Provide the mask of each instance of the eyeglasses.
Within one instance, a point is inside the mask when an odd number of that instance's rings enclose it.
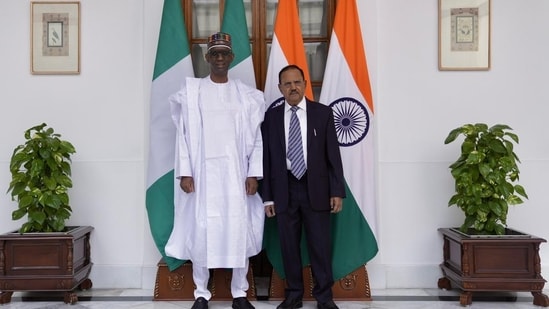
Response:
[[[224,50],[220,51],[216,50],[213,50],[207,53],[210,55],[210,56],[215,58],[219,56],[220,55],[224,56],[222,57],[227,57],[232,54],[232,52],[228,50]]]

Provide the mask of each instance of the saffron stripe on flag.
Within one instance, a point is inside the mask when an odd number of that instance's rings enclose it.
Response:
[[[278,74],[281,69],[287,65],[292,64],[298,65],[304,72],[305,79],[309,82],[305,95],[309,99],[313,99],[312,87],[310,85],[310,77],[302,35],[298,12],[297,4],[295,0],[280,0],[278,3],[277,14],[275,19],[273,39],[269,58],[265,88],[265,96],[266,102],[270,105],[282,97],[278,87]]]

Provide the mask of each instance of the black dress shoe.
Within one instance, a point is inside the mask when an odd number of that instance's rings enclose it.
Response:
[[[202,297],[200,297],[196,299],[191,309],[208,309],[208,300]]]
[[[232,308],[235,309],[255,309],[255,307],[248,301],[246,297],[239,297],[233,299]]]
[[[329,302],[322,303],[318,302],[317,304],[317,308],[320,309],[339,309],[337,305],[332,301],[327,301]]]
[[[302,301],[301,299],[295,298],[286,298],[282,303],[277,306],[277,309],[293,309],[300,308],[303,306]]]

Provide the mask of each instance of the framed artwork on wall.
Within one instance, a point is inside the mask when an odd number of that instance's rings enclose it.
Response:
[[[491,0],[438,0],[439,18],[438,28],[439,38],[438,64],[439,70],[490,70],[490,38],[491,34],[490,21]]]
[[[31,74],[80,74],[80,2],[31,2]]]

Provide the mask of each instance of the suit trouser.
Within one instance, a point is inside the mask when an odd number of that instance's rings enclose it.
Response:
[[[331,230],[330,226],[331,218],[329,211],[316,211],[311,209],[307,187],[307,173],[299,180],[288,172],[289,184],[289,198],[287,211],[277,214],[277,222],[287,286],[285,293],[285,298],[302,298],[304,292],[302,262],[300,246],[303,227],[304,228],[314,281],[313,295],[317,301],[322,303],[332,300],[333,277],[331,259]]]
[[[231,290],[231,294],[233,298],[243,297],[247,296],[247,291],[249,287],[247,276],[249,265],[249,261],[247,258],[245,267],[241,268],[233,268],[232,271]],[[206,300],[210,300],[211,296],[211,292],[208,289],[208,282],[210,274],[208,267],[196,267],[193,264],[193,279],[196,286],[194,293],[194,298],[197,299],[200,297],[204,297]]]

